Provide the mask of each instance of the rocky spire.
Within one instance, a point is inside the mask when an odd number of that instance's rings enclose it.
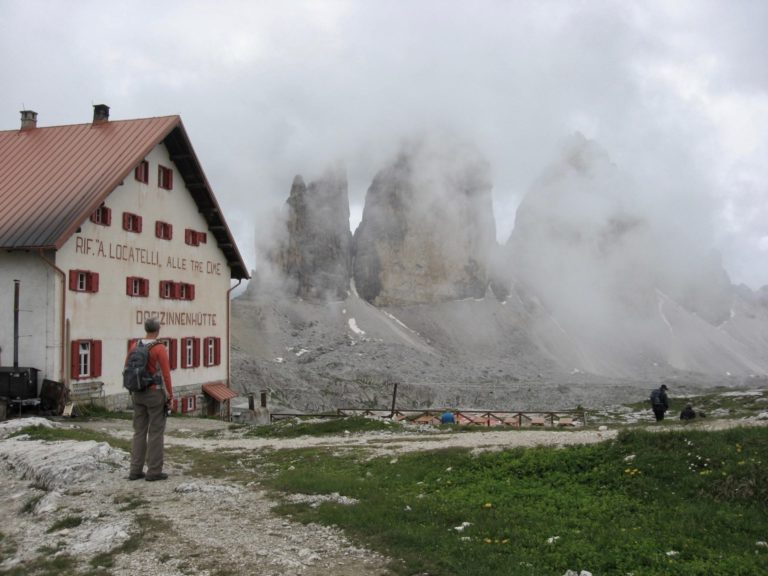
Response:
[[[340,299],[346,296],[349,283],[351,233],[349,227],[349,206],[346,174],[343,168],[337,167],[329,170],[320,178],[307,186],[300,175],[294,178],[287,204],[287,239],[277,252],[275,260],[288,282],[290,291],[299,297]]]
[[[423,140],[405,147],[395,161],[377,174],[367,193],[362,221],[354,236],[354,277],[357,290],[361,297],[376,305],[392,305],[436,302],[471,297],[484,297],[488,284],[487,270],[489,255],[496,241],[488,164],[476,151],[462,144]]]

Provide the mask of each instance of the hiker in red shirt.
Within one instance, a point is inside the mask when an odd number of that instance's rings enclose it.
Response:
[[[148,318],[144,324],[146,335],[141,341],[146,346],[150,346],[149,355],[148,370],[153,376],[156,383],[143,390],[132,392],[133,408],[133,434],[129,480],[137,480],[143,478],[147,481],[165,480],[168,476],[163,471],[164,449],[164,435],[167,411],[173,399],[173,389],[170,372],[170,365],[166,346],[156,340],[160,330],[160,322],[155,318]],[[145,461],[147,465],[146,476],[143,469]],[[130,349],[137,347],[138,341]]]

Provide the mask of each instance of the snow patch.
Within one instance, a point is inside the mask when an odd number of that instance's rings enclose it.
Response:
[[[348,321],[349,328],[355,333],[359,335],[365,335],[365,331],[361,330],[358,326],[355,318],[349,318]]]
[[[671,335],[674,336],[673,328],[671,324],[664,313],[663,307],[666,297],[663,293],[658,290],[657,289],[658,307],[658,311],[660,316],[662,320],[666,325]]]

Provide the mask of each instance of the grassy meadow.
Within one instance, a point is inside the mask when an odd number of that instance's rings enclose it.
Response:
[[[279,511],[301,521],[337,525],[368,546],[402,560],[390,567],[396,574],[468,575],[563,575],[568,570],[587,570],[596,575],[761,575],[768,571],[768,428],[737,428],[720,432],[690,430],[653,432],[638,430],[623,430],[616,441],[561,449],[545,448],[516,449],[503,452],[474,454],[461,450],[445,450],[371,460],[353,456],[336,456],[314,450],[280,454],[285,463],[268,483],[278,491],[307,494],[339,494],[359,500],[357,504],[284,504]]]

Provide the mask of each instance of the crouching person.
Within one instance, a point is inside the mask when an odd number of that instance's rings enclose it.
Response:
[[[680,420],[687,421],[693,420],[697,415],[696,411],[693,409],[691,404],[687,404],[681,412],[680,415]]]

